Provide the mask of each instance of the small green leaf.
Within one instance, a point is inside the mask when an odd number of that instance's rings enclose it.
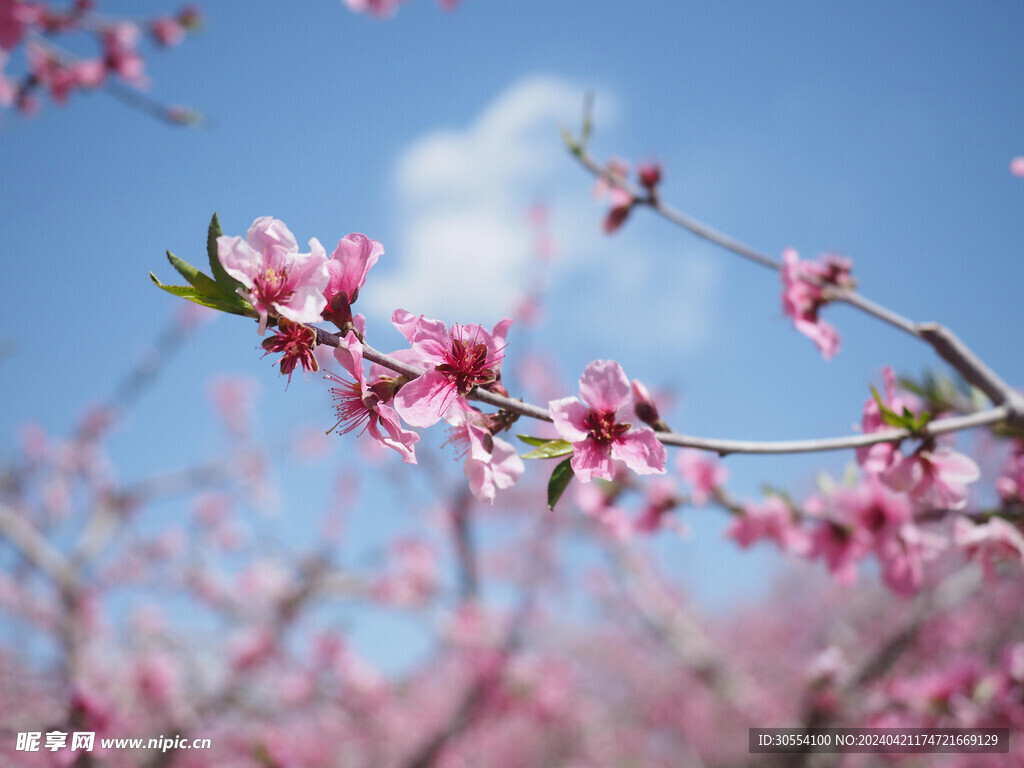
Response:
[[[553,510],[558,501],[568,486],[574,475],[571,465],[571,459],[566,459],[555,467],[549,480],[547,493],[549,510]]]
[[[217,243],[217,238],[221,236],[222,232],[217,213],[213,213],[208,230],[207,245],[208,257],[212,275],[217,284],[227,293],[237,293],[237,289],[244,286],[237,280],[228,274],[220,262]]]
[[[208,228],[207,245],[208,257],[212,275],[215,281],[225,287],[233,283],[232,290],[240,284],[226,272],[219,259],[217,243],[217,238],[221,236],[222,232],[217,213],[215,212],[212,217]]]
[[[533,450],[522,455],[521,458],[526,459],[546,459],[555,458],[569,454],[573,451],[572,444],[565,440],[558,439],[547,441]]]
[[[217,293],[213,295],[203,293],[197,288],[193,286],[177,286],[164,284],[150,271],[149,276],[156,286],[171,294],[219,311],[250,317],[256,317],[256,313],[251,306],[237,295],[233,297]]]
[[[580,154],[581,149],[572,133],[566,126],[562,125],[560,129],[562,141],[566,145],[567,149],[574,154]]]
[[[884,404],[879,394],[872,385],[870,388],[875,401],[878,406],[882,420],[888,425],[896,428],[905,429],[911,429],[913,416],[910,414],[909,420],[906,415],[902,416],[898,415]],[[904,409],[907,414],[911,413],[905,409]]]
[[[930,421],[932,417],[931,413],[927,411],[921,413],[918,417],[912,419],[912,423],[910,428],[913,433],[920,433]]]
[[[251,305],[247,302],[236,292],[228,289],[223,285],[215,282],[209,277],[184,260],[167,250],[167,255],[170,262],[175,268],[194,288],[194,296],[186,297],[198,303],[232,313],[251,316],[253,312]],[[163,283],[156,283],[163,288]],[[196,299],[203,298],[202,302]]]
[[[202,293],[207,294],[217,294],[222,293],[223,289],[212,279],[184,260],[178,257],[168,250],[166,253],[169,261],[175,268],[188,282]]]
[[[886,424],[893,427],[901,429],[910,429],[911,427],[909,422],[903,417],[888,409],[886,409],[881,412],[881,417]]]
[[[549,441],[549,439],[543,438],[538,438],[521,434],[517,435],[518,439],[528,444],[536,447],[543,445]]]

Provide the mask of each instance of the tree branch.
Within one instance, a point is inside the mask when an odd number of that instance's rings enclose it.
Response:
[[[674,432],[656,432],[658,439],[667,446],[687,447],[714,452],[723,456],[729,454],[786,454],[824,452],[861,447],[881,443],[924,438],[1009,421],[1013,418],[1013,410],[1008,404],[999,406],[963,416],[949,417],[929,422],[918,434],[902,429],[892,429],[870,433],[828,438],[786,441],[753,441],[703,438]],[[476,400],[509,412],[548,422],[552,420],[547,410],[536,405],[498,395],[475,387],[468,395],[469,399]],[[415,378],[424,373],[419,369],[401,362],[364,344],[363,351],[364,358],[410,378]],[[317,342],[337,348],[341,340],[339,335],[314,326],[317,332]]]
[[[986,394],[996,406],[1007,405],[1010,413],[1003,419],[1017,426],[1024,426],[1024,400],[950,331],[937,323],[916,323],[876,303],[854,291],[828,287],[828,299],[846,303],[892,326],[925,342],[968,381]],[[583,141],[570,140],[569,147],[571,154],[592,174],[622,189],[632,196],[636,204],[647,206],[667,220],[703,239],[764,267],[778,271],[782,268],[781,262],[722,233],[664,203],[658,196],[640,188],[619,176],[614,176],[588,153]]]

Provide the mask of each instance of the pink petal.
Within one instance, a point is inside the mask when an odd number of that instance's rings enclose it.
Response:
[[[400,388],[394,399],[394,408],[405,422],[414,427],[429,427],[441,420],[457,396],[457,386],[443,375],[434,371],[429,371],[407,383]]]
[[[351,303],[353,296],[364,284],[369,270],[384,252],[382,244],[359,233],[352,233],[341,239],[328,262],[328,269],[331,277],[326,290],[328,300],[341,291]]]
[[[883,477],[885,483],[894,490],[902,492],[912,492],[921,482],[924,476],[924,471],[920,461],[916,455],[906,457],[900,456],[895,462],[885,473]]]
[[[444,351],[449,347],[449,339],[447,328],[444,323],[438,320],[426,319],[423,315],[415,316],[403,309],[397,309],[392,316],[392,321],[395,326],[416,350],[434,365],[442,362]]]
[[[222,265],[229,275],[243,284],[246,288],[253,288],[252,276],[262,269],[262,257],[260,253],[252,249],[244,239],[240,237],[219,236],[217,240],[218,257]]]
[[[825,360],[830,360],[839,352],[841,341],[837,330],[831,325],[820,319],[814,322],[802,319],[795,319],[794,324],[797,329],[815,343]]]
[[[250,247],[261,253],[265,252],[273,246],[289,252],[298,252],[297,242],[294,236],[282,221],[269,217],[260,217],[255,220],[247,232],[246,240]]]
[[[326,306],[324,290],[329,279],[326,263],[326,252],[315,238],[310,240],[311,253],[305,254],[294,253],[289,268],[289,284],[294,292],[285,304],[275,304],[277,311],[283,316],[294,322],[311,323],[319,321]]]
[[[499,356],[503,356],[503,351],[507,343],[506,339],[509,328],[513,322],[511,319],[505,318],[496,323],[491,333],[491,338],[488,344],[488,350],[491,355]]]
[[[971,459],[965,455],[956,452],[947,446],[942,446],[932,451],[927,458],[944,483],[965,484],[975,482],[980,478],[980,471],[978,465]]]
[[[581,442],[575,442],[573,446],[574,450],[571,461],[571,465],[577,478],[582,482],[590,482],[593,476],[607,480],[612,480],[614,472],[613,463],[611,457],[600,444],[593,440],[588,439]]]
[[[381,404],[375,408],[380,423],[388,433],[388,437],[382,437],[375,420],[371,419],[369,426],[369,432],[380,443],[397,451],[402,457],[404,462],[408,464],[417,464],[413,446],[419,439],[419,435],[412,431],[403,429],[399,422],[398,416],[390,406]]]
[[[525,471],[524,463],[514,447],[502,438],[493,438],[494,445],[492,453],[491,464],[496,485],[500,489],[506,489],[512,486]]]
[[[664,473],[667,454],[665,447],[658,441],[653,430],[646,428],[639,428],[626,433],[612,444],[611,451],[612,457],[623,461],[630,469],[638,474],[659,474]]]
[[[334,355],[339,363],[362,387],[365,383],[363,368],[363,362],[362,345],[353,332],[349,332],[334,351]]]
[[[470,491],[477,500],[486,502],[493,503],[496,497],[497,488],[492,471],[488,463],[468,457],[464,464],[464,473],[469,482]]]
[[[616,361],[599,360],[589,363],[580,379],[580,393],[583,400],[595,410],[616,412],[621,407],[629,402],[631,391],[630,383],[621,366]]]
[[[574,443],[585,440],[589,433],[584,421],[591,410],[574,397],[567,397],[549,402],[549,411],[559,435],[564,439]]]

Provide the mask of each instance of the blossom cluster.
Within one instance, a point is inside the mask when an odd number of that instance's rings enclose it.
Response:
[[[262,344],[267,353],[281,353],[277,365],[289,379],[298,366],[310,373],[320,369],[314,350],[320,338],[312,323],[328,320],[341,331],[333,355],[345,375],[327,371],[338,419],[331,431],[368,433],[375,441],[399,453],[406,463],[416,463],[417,429],[428,428],[443,420],[449,425],[449,441],[462,459],[471,490],[478,499],[493,502],[498,490],[511,487],[526,468],[514,447],[499,436],[518,418],[507,411],[488,414],[470,404],[468,398],[475,390],[508,396],[500,377],[511,320],[502,319],[489,330],[475,323],[451,325],[400,308],[392,314],[392,323],[410,345],[389,354],[409,372],[400,373],[376,363],[365,371],[365,318],[351,311],[372,267],[384,252],[382,244],[356,232],[343,237],[329,257],[318,239],[310,239],[307,252],[300,252],[296,238],[282,221],[265,216],[256,220],[244,237],[217,236],[216,259],[258,321],[258,332],[264,336],[271,324],[277,328]],[[588,366],[579,383],[583,402],[571,397],[550,402],[550,416],[562,438],[571,446],[571,469],[581,482],[613,476],[613,462],[620,459],[637,474],[663,473],[667,454],[650,426],[632,424],[633,417],[645,422],[645,405],[639,383],[631,385],[620,365],[612,361],[595,361]],[[641,409],[634,412],[634,398]]]
[[[690,488],[683,495],[669,476],[646,485],[639,510],[632,516],[620,502],[635,476],[667,474],[667,452],[659,433],[671,432],[645,384],[629,380],[619,362],[595,359],[579,378],[579,397],[552,397],[543,417],[553,423],[554,438],[519,437],[536,448],[521,455],[503,435],[522,415],[501,380],[512,320],[502,319],[489,329],[474,323],[452,325],[398,308],[390,320],[408,345],[383,356],[366,343],[366,319],[353,311],[371,269],[385,252],[382,244],[358,232],[343,237],[330,255],[315,237],[304,252],[284,222],[265,216],[254,221],[244,238],[221,235],[216,218],[211,226],[211,267],[224,278],[202,280],[172,255],[172,261],[197,286],[211,292],[193,300],[256,318],[266,353],[280,354],[277,364],[290,381],[293,371],[317,372],[327,359],[316,348],[327,343],[341,372],[326,370],[337,418],[329,432],[368,434],[376,443],[398,453],[404,462],[415,465],[419,431],[444,421],[474,498],[491,503],[525,473],[524,459],[564,458],[551,474],[547,501],[552,508],[573,477],[578,480],[576,500],[578,507],[616,539],[672,528],[685,533],[686,526],[672,513],[686,505],[717,504],[733,515],[726,535],[744,547],[769,539],[786,552],[823,563],[841,584],[855,580],[859,562],[872,555],[879,563],[883,580],[896,594],[913,595],[926,582],[926,566],[952,544],[991,569],[995,563],[1024,556],[1024,534],[1009,521],[950,515],[966,508],[969,486],[982,476],[976,462],[922,429],[933,416],[919,396],[899,388],[891,368],[883,370],[884,396],[874,392],[862,408],[861,429],[866,436],[899,426],[909,437],[859,448],[860,479],[838,488],[831,486],[800,504],[775,492],[760,503],[733,501],[725,487],[727,475],[721,462],[689,450],[681,453],[675,470]],[[830,289],[851,286],[849,261],[831,257],[820,263],[801,262],[791,250],[783,258],[784,305],[827,354],[838,345],[838,337],[816,316]],[[1020,487],[1024,487],[1024,441],[1018,441],[996,486],[1008,511],[1022,507]],[[934,395],[926,405],[940,413],[946,406]],[[327,333],[315,323],[331,322],[339,333]],[[498,410],[486,413],[479,401],[490,401]],[[658,180],[648,173],[650,189]]]
[[[636,205],[642,202],[654,204],[658,201],[658,192],[663,173],[661,164],[655,161],[647,161],[639,164],[636,173],[638,182],[647,198],[639,198],[630,189],[628,183],[630,163],[617,158],[612,158],[595,184],[592,193],[596,199],[608,198],[610,206],[601,226],[606,234],[611,234],[619,230],[625,222]]]
[[[0,107],[15,107],[23,113],[33,114],[40,108],[36,90],[45,89],[55,103],[64,104],[76,90],[97,90],[112,77],[137,88],[146,86],[145,60],[138,47],[145,33],[159,47],[167,48],[178,45],[188,33],[200,28],[202,21],[198,8],[189,4],[174,15],[160,15],[141,22],[125,19],[114,19],[96,14],[94,0],[75,0],[65,9],[59,9],[48,3],[35,0],[0,0]],[[84,36],[93,38],[95,55],[78,55],[56,41],[58,37]],[[24,70],[20,75],[4,72],[14,53],[23,50]],[[194,118],[193,113],[182,108],[169,108],[166,117],[173,122],[186,122]]]

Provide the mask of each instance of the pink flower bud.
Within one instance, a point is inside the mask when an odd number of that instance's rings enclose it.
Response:
[[[643,187],[652,192],[661,181],[662,177],[661,164],[654,162],[647,162],[639,165],[637,171],[639,180]]]

